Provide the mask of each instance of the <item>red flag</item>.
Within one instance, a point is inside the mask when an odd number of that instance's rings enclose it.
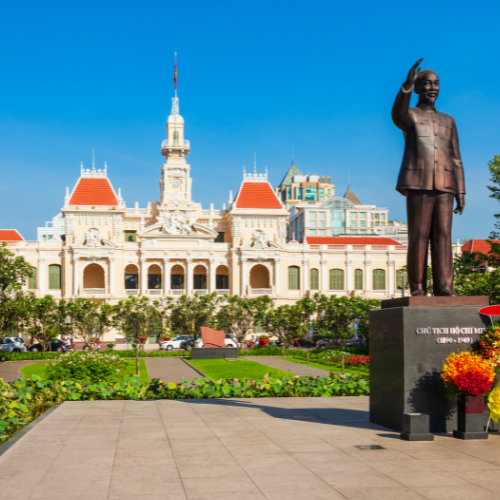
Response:
[[[175,55],[174,73],[173,83],[174,81],[175,90],[177,90],[177,68],[176,53]]]

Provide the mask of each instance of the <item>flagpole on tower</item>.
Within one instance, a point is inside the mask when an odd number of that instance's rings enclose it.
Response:
[[[175,96],[177,99],[177,54],[175,51],[174,55],[175,59],[174,66],[174,77],[173,81],[174,81],[175,92]]]

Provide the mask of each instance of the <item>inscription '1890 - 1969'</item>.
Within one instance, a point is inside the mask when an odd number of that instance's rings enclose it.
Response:
[[[428,335],[432,334],[437,335],[453,335],[468,334],[483,335],[485,328],[481,327],[460,327],[442,328],[438,328],[426,327],[424,328],[416,328],[416,334],[421,335]]]

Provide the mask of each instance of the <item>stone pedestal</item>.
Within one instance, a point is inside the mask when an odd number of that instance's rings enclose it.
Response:
[[[451,432],[457,429],[456,400],[449,399],[441,377],[441,373],[444,362],[450,353],[469,350],[483,332],[486,325],[477,310],[488,305],[488,297],[477,296],[473,297],[409,297],[383,301],[381,309],[370,312],[370,421],[400,432],[404,430],[404,413],[429,415],[429,433]]]
[[[238,347],[223,347],[221,348],[193,348],[191,351],[191,359],[215,359],[238,358]]]

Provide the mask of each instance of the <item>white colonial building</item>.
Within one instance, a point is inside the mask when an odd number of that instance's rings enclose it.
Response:
[[[267,174],[245,173],[235,197],[223,209],[204,209],[192,199],[191,167],[186,161],[191,145],[184,137],[184,121],[179,112],[179,101],[175,96],[167,125],[167,136],[160,148],[165,161],[161,168],[159,201],[148,203],[147,207],[127,207],[120,191],[113,188],[106,165],[101,169],[80,167],[80,176],[72,190],[67,189],[63,207],[53,221],[38,229],[38,241],[26,241],[15,231],[0,233],[0,240],[8,241],[11,250],[25,258],[33,266],[33,275],[27,286],[39,296],[47,294],[66,299],[81,297],[114,303],[129,296],[141,294],[153,298],[199,293],[236,294],[249,297],[267,294],[279,304],[288,303],[317,292],[382,299],[402,294],[397,285],[402,283],[407,247],[400,242],[385,235],[364,233],[364,229],[379,228],[388,220],[387,211],[347,201],[347,219],[341,222],[349,231],[337,231],[333,204],[339,198],[331,198],[322,203],[294,208],[291,217],[285,205],[268,181]],[[287,238],[289,222],[297,238]],[[334,229],[323,236],[322,227]]]

